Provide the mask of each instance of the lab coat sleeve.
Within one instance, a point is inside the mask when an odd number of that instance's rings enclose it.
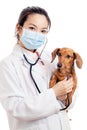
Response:
[[[79,95],[79,86],[77,84],[77,87],[74,93],[72,98],[72,102],[68,108],[68,109],[72,109],[74,106],[76,102]]]
[[[53,114],[58,112],[59,110],[58,105],[59,107],[58,101],[56,99],[53,89],[49,89],[42,93],[34,96],[29,96],[24,95],[23,91],[20,86],[18,81],[17,76],[15,71],[10,64],[8,65],[6,65],[0,64],[0,100],[3,106],[7,112],[9,114],[15,118],[19,119],[20,120],[29,121],[41,119],[49,116]]]

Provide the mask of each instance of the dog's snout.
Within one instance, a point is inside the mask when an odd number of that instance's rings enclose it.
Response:
[[[63,66],[61,65],[63,64],[59,63],[58,62],[57,67],[61,68]]]

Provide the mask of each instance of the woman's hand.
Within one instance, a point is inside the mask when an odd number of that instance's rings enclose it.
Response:
[[[61,95],[63,96],[58,96],[57,99],[62,101],[64,104],[67,97],[67,95]]]
[[[71,92],[72,91],[73,83],[73,78],[69,78],[71,79],[66,80],[68,79],[64,79],[64,80],[59,82],[55,85],[54,85],[52,89],[53,89],[56,96],[59,100],[64,101],[67,97],[67,93]]]

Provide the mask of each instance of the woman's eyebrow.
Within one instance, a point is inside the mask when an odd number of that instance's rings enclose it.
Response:
[[[30,23],[28,24],[36,27],[37,27],[35,24]]]

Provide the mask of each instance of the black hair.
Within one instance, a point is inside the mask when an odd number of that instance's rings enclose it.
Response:
[[[48,22],[49,28],[51,27],[51,21],[48,15],[48,14],[45,9],[41,8],[42,7],[33,6],[31,7],[24,8],[20,14],[18,21],[18,24],[21,26],[23,26],[24,22],[26,21],[28,16],[32,14],[36,14],[34,13],[39,14],[40,14],[45,16]]]

